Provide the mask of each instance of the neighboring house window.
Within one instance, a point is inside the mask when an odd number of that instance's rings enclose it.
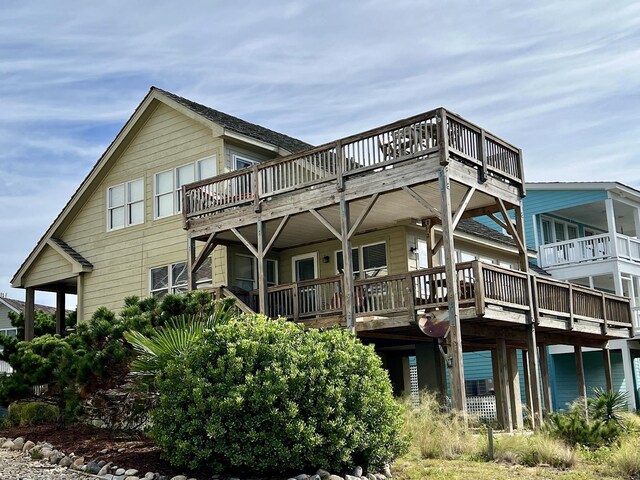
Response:
[[[2,328],[4,329],[0,329],[0,335],[4,335],[13,338],[17,337],[17,328]]]
[[[386,242],[379,243],[357,247],[352,249],[352,262],[355,278],[368,278],[380,276],[387,274],[387,265]],[[336,252],[336,265],[339,273],[343,271],[344,267],[344,263],[342,251]]]
[[[155,174],[154,191],[154,199],[155,218],[160,218],[170,216],[182,212],[182,186],[193,182],[212,177],[216,175],[216,156],[207,158],[194,162],[169,170]]]
[[[249,167],[259,162],[256,162],[258,161],[234,154],[233,156],[234,170],[238,170]]]
[[[257,288],[257,259],[252,256],[240,254],[235,254],[235,286],[242,288],[243,290],[250,291]],[[267,287],[276,286],[278,281],[277,276],[277,260],[265,259],[265,270],[267,283]]]
[[[578,229],[577,225],[546,217],[541,217],[543,244],[555,243],[578,238]]]
[[[128,226],[140,224],[144,222],[144,179],[138,179],[114,186],[108,188],[107,197],[107,226],[108,230],[115,230]]]
[[[169,293],[183,293],[189,290],[188,285],[188,274],[186,261],[150,269],[150,294],[154,296],[161,297]],[[196,288],[210,287],[212,283],[212,274],[211,259],[210,256],[196,272]]]

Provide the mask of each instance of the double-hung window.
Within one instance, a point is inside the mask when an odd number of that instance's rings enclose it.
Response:
[[[357,247],[352,249],[352,263],[355,277],[361,279],[388,275],[387,263],[386,246],[385,242]],[[338,272],[342,272],[344,268],[344,263],[342,251],[336,252],[336,263]]]
[[[140,224],[144,222],[144,179],[138,179],[117,185],[108,188],[107,195],[107,230],[114,230],[134,225]]]
[[[179,262],[173,264],[150,269],[150,294],[158,297],[162,297],[168,293],[183,293],[189,290],[188,285],[188,274],[186,262]],[[211,287],[212,279],[212,272],[211,259],[209,256],[196,273],[196,288]]]
[[[212,156],[198,161],[183,165],[174,169],[164,171],[156,174],[154,187],[155,195],[154,210],[155,218],[160,218],[170,216],[182,212],[182,186],[200,180],[215,176],[216,172],[216,157]]]

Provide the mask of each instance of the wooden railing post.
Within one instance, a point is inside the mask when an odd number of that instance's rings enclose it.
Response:
[[[411,272],[407,272],[404,278],[405,286],[404,291],[405,301],[405,305],[408,311],[408,317],[410,321],[415,320],[415,294],[414,289],[413,278]]]
[[[253,176],[252,182],[252,186],[254,198],[254,212],[260,212],[261,208],[260,203],[260,198],[261,194],[260,190],[262,186],[262,183],[259,175],[260,173],[258,168],[258,164],[254,164],[252,168]]]
[[[292,305],[293,313],[292,311],[294,321],[298,321],[300,317],[299,298],[298,284],[294,283],[292,287]]]
[[[475,279],[474,285],[475,291],[475,300],[476,316],[484,316],[486,311],[485,292],[485,286],[483,270],[482,264],[477,260],[473,262],[473,272]]]
[[[439,127],[439,142],[440,164],[444,166],[449,164],[449,148],[448,127],[447,114],[445,109],[441,108],[439,111],[440,120]]]
[[[343,174],[346,168],[344,154],[341,141],[336,141],[336,156],[335,160],[336,164],[336,174],[337,190],[341,193],[344,189],[344,179]]]
[[[486,133],[484,129],[481,129],[479,138],[478,151],[481,163],[481,167],[479,171],[480,175],[479,176],[480,182],[482,183],[486,182],[487,178],[487,169],[488,171],[486,148]]]
[[[607,335],[608,333],[608,317],[607,312],[606,297],[604,292],[601,292],[602,310],[602,320],[603,318],[602,331],[603,335]]]
[[[574,328],[574,313],[573,292],[573,287],[571,283],[570,282],[568,286],[569,304],[569,330],[573,330]]]

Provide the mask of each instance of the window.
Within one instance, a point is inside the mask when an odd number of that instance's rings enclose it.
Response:
[[[168,293],[183,293],[189,290],[188,285],[188,274],[186,261],[150,269],[150,294],[158,297],[162,297]],[[211,286],[212,280],[212,270],[211,259],[209,256],[196,273],[196,288],[202,288]]]
[[[352,249],[352,262],[355,278],[368,278],[380,276],[388,274],[387,267],[386,246],[385,242],[357,247]],[[342,272],[344,268],[344,263],[342,251],[336,252],[336,263],[338,272]]]
[[[541,222],[542,228],[543,244],[555,243],[578,238],[578,227],[577,225],[546,217],[542,217]]]
[[[237,170],[249,167],[259,162],[256,162],[258,161],[237,155],[234,154],[233,157],[234,165],[234,169]]]
[[[250,291],[257,288],[257,259],[252,256],[240,254],[235,254],[235,286],[242,288],[243,290]],[[265,259],[265,271],[268,287],[277,285],[277,260]]]
[[[17,336],[17,328],[2,328],[4,329],[0,329],[0,335],[4,335],[12,338],[16,338]]]
[[[215,176],[216,172],[216,157],[214,156],[194,162],[169,170],[155,174],[154,196],[155,212],[155,218],[160,218],[170,216],[181,212],[182,208],[182,186],[196,181]]]
[[[133,225],[144,223],[144,179],[138,179],[108,188],[107,195],[107,230],[114,230]]]

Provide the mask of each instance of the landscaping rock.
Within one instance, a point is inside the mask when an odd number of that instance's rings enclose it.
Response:
[[[135,476],[125,476],[125,480],[140,480],[139,477]]]
[[[368,473],[366,477],[369,480],[378,480],[376,476],[372,473]]]
[[[117,470],[116,468],[115,475],[118,476],[122,476],[124,475],[126,470],[123,468],[118,468]]]
[[[353,469],[352,474],[352,475],[356,477],[360,477],[363,475],[363,471],[362,467],[358,466],[357,466]]]
[[[2,445],[2,448],[12,449],[14,442],[11,440],[5,440]]]
[[[102,480],[113,480],[114,476],[111,474],[104,474],[99,477]]]
[[[17,451],[21,451],[24,445],[24,438],[20,437],[13,440],[13,445],[9,448],[12,450]]]
[[[310,477],[310,480],[322,480],[320,476],[316,474],[315,474]]]
[[[326,480],[330,478],[331,474],[327,471],[322,469],[318,469],[315,475],[319,476],[322,480]]]
[[[346,474],[345,476],[345,480],[360,480],[360,478],[352,475]]]
[[[101,468],[108,463],[104,460],[101,460],[97,462],[97,465]]]
[[[296,480],[308,480],[310,478],[309,475],[302,473],[304,474],[296,475],[298,476],[294,477],[295,479]]]
[[[144,477],[145,480],[153,480],[155,477],[155,473],[151,472],[147,472]]]
[[[82,468],[84,465],[84,457],[79,457],[74,459],[72,464],[71,467],[72,469],[77,470],[82,470]]]
[[[58,464],[63,467],[68,467],[72,465],[73,461],[70,457],[66,456],[64,456],[59,462]]]
[[[389,478],[393,477],[392,473],[391,473],[389,464],[385,464],[384,466],[384,470],[383,472],[386,477]]]
[[[98,474],[98,473],[101,469],[101,467],[98,462],[92,460],[86,464],[85,472],[91,474]]]
[[[387,476],[381,473],[376,473],[375,475],[378,480],[386,480]]]
[[[337,475],[333,474],[331,475],[330,475],[328,480],[344,480],[343,478]]]
[[[111,466],[111,462],[109,462],[101,467],[97,474],[99,476],[103,476],[109,473],[109,470]]]
[[[50,463],[53,464],[59,464],[61,460],[65,458],[65,455],[61,452],[57,450],[53,450],[52,454],[49,459]]]
[[[35,447],[35,443],[31,441],[26,441],[22,449],[23,452],[28,452],[33,448]]]
[[[40,451],[40,453],[43,459],[50,459],[53,453],[53,451],[51,448],[45,447],[43,446]]]
[[[187,477],[183,475],[179,475],[172,477],[171,480],[187,480]]]
[[[138,472],[138,470],[136,469],[127,469],[124,474],[126,478],[127,477],[132,476],[136,476]]]

